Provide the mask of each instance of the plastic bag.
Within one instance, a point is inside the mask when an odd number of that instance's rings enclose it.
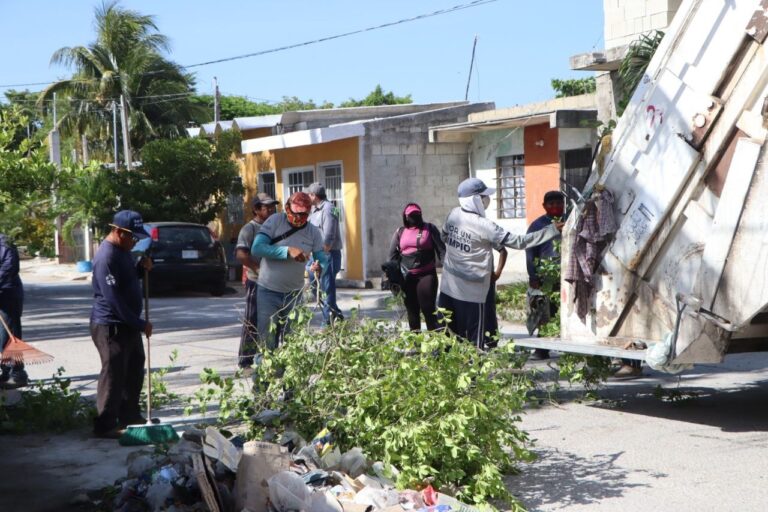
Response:
[[[355,447],[344,453],[341,457],[339,464],[340,470],[346,473],[353,478],[356,478],[365,472],[368,466],[367,460],[361,448]]]
[[[693,368],[693,364],[669,364],[673,332],[666,335],[664,341],[650,345],[646,351],[645,360],[649,366],[655,370],[667,373],[674,374]]]
[[[272,506],[276,508],[278,512],[297,511],[308,511],[312,505],[311,492],[299,475],[288,471],[284,471],[274,475],[267,481],[269,489],[269,496]]]

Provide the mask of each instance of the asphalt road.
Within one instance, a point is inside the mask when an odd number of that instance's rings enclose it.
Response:
[[[767,509],[768,427],[768,354],[741,354],[729,356],[723,364],[697,367],[678,378],[646,370],[643,379],[606,385],[597,404],[577,401],[581,391],[564,389],[523,416],[522,427],[534,439],[538,462],[522,466],[519,474],[507,477],[508,486],[531,511],[553,511],[697,511],[708,510],[761,511]],[[134,449],[120,447],[113,441],[91,439],[87,431],[56,435],[0,436],[0,510],[21,511],[67,510],[66,502],[80,490],[100,488],[125,475],[125,456]],[[153,367],[167,366],[170,353],[176,348],[180,354],[166,380],[171,389],[185,395],[199,383],[197,376],[202,367],[212,367],[228,373],[234,369],[240,329],[239,314],[242,310],[242,289],[235,288],[220,298],[190,292],[151,299],[151,319],[156,326],[152,342]],[[61,365],[78,389],[86,395],[93,394],[99,367],[97,354],[88,333],[88,315],[91,303],[89,282],[26,279],[27,295],[23,319],[25,340],[56,356],[55,363],[29,368],[32,378],[47,378]],[[398,313],[382,308],[383,292],[343,290],[342,308],[359,307],[364,314],[395,320]],[[656,386],[693,398],[672,402],[653,396]],[[191,421],[175,411],[160,411],[165,420],[181,427]],[[542,384],[549,385],[554,376],[545,363],[535,363],[542,371]]]

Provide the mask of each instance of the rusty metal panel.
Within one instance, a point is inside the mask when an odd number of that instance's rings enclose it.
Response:
[[[754,12],[746,27],[746,34],[762,45],[768,35],[768,0],[761,0],[759,8]]]

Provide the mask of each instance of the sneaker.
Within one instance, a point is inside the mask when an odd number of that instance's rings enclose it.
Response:
[[[98,438],[107,439],[119,439],[125,432],[125,428],[117,427],[107,430],[94,430],[94,437]]]
[[[544,360],[549,359],[550,355],[550,351],[547,349],[534,349],[534,350],[529,357],[529,359],[534,360]]]
[[[28,386],[28,377],[26,372],[22,370],[23,371],[17,372],[13,372],[5,379],[0,381],[0,386],[4,389],[15,389]]]
[[[617,379],[632,379],[642,377],[642,368],[624,364],[613,374],[612,378]]]

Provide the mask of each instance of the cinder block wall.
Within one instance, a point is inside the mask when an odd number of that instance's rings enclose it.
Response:
[[[425,220],[440,227],[450,210],[458,205],[457,196],[458,184],[469,176],[468,157],[468,143],[428,143],[428,127],[466,121],[469,113],[495,108],[493,104],[485,103],[444,109],[408,116],[385,119],[368,124],[361,148],[365,178],[365,213],[367,229],[364,234],[368,257],[366,264],[367,276],[372,277],[381,275],[380,265],[386,260],[392,235],[402,224],[402,211],[405,204],[415,201],[423,208]]]
[[[622,46],[633,42],[640,34],[655,30],[665,30],[671,22],[680,5],[683,0],[604,0],[604,14],[605,18],[604,35],[606,49]]]

